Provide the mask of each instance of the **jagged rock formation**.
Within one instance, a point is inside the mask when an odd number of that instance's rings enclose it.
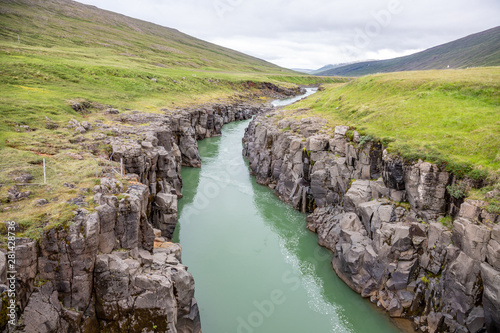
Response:
[[[230,122],[247,119],[256,114],[267,110],[270,106],[244,104],[226,105],[217,104],[195,109],[180,110],[163,115],[145,114],[133,114],[120,117],[120,121],[134,127],[124,127],[119,129],[119,135],[110,142],[113,148],[113,158],[117,161],[123,160],[127,172],[137,175],[141,183],[148,185],[154,201],[149,219],[152,225],[162,231],[162,237],[171,238],[177,221],[177,198],[181,196],[182,180],[180,174],[181,166],[200,167],[201,161],[198,151],[197,140],[221,135],[221,130],[223,125]]]
[[[181,195],[182,180],[180,175],[181,165],[200,167],[197,140],[221,134],[222,125],[231,121],[247,119],[267,107],[246,104],[224,105],[217,104],[188,110],[182,110],[161,115],[136,113],[116,116],[119,122],[113,127],[114,137],[96,135],[96,140],[112,145],[114,161],[123,161],[127,175],[124,182],[113,178],[102,178],[93,190],[95,209],[78,208],[72,220],[44,232],[40,240],[18,239],[16,249],[16,297],[18,312],[21,318],[16,328],[6,326],[6,332],[78,332],[82,333],[95,332],[201,332],[200,318],[194,294],[194,279],[181,262],[181,250],[179,245],[170,243],[177,219],[177,200]],[[5,253],[0,251],[0,293],[7,289]],[[95,127],[102,127],[102,123],[96,123]]]
[[[200,332],[200,323],[194,293],[194,280],[181,263],[179,245],[166,242],[163,238],[155,236],[154,230],[146,217],[150,208],[148,187],[141,184],[131,185],[125,192],[123,183],[115,179],[102,178],[101,185],[94,187],[94,199],[98,205],[93,213],[79,208],[71,224],[49,229],[38,243],[31,240],[19,240],[16,249],[17,278],[16,297],[22,316],[15,332],[152,332],[156,329],[163,332]],[[160,244],[154,247],[155,238]]]
[[[425,332],[496,332],[500,330],[500,242],[500,218],[482,208],[483,203],[470,200],[460,203],[453,202],[446,191],[446,186],[456,180],[452,175],[427,162],[407,163],[387,152],[380,143],[368,142],[345,126],[336,126],[334,134],[327,134],[326,122],[321,119],[306,118],[301,120],[288,119],[281,111],[259,116],[250,123],[244,138],[244,153],[258,182],[273,188],[276,195],[299,210],[313,213],[307,217],[307,227],[318,234],[318,243],[333,251],[332,266],[340,278],[354,290],[386,310],[394,317],[405,317],[413,319],[415,327]],[[447,214],[455,214],[455,219],[451,229],[437,222]]]

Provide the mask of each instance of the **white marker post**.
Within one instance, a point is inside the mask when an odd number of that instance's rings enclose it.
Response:
[[[44,180],[44,184],[46,184],[46,167],[45,158],[43,158],[43,168]]]

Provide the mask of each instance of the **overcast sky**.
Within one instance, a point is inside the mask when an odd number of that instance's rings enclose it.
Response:
[[[412,53],[500,25],[500,0],[308,0],[78,0],[81,2],[179,30],[190,35],[258,57],[288,68],[307,68],[316,69],[324,65],[371,59],[385,59]]]

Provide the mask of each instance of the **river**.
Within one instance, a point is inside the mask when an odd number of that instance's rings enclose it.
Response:
[[[200,310],[203,333],[304,333],[355,332],[386,333],[399,332],[387,316],[344,284],[336,275],[331,267],[332,252],[317,245],[317,236],[305,228],[305,215],[296,211],[276,198],[269,188],[256,184],[242,155],[242,138],[249,121],[225,124],[221,137],[211,138],[198,142],[202,163],[201,169],[183,168],[183,197],[179,202],[179,221],[173,240],[181,243],[183,250],[183,262],[194,276],[196,284],[196,297]]]

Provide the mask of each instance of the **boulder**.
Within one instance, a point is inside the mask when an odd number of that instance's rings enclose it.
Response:
[[[410,236],[410,226],[403,225],[399,224],[397,224],[395,228],[394,234],[392,238],[392,249],[393,253],[395,251],[404,252],[408,250],[412,247],[413,241],[412,243],[412,238]]]
[[[442,313],[431,312],[427,317],[428,327],[428,332],[431,333],[439,332],[441,328],[444,321],[444,317]]]
[[[491,231],[486,226],[473,224],[469,219],[459,218],[453,222],[453,235],[452,239],[457,246],[469,256],[474,259],[480,261],[484,261],[486,257],[488,240],[489,242]]]
[[[86,130],[84,131],[88,131],[92,129],[92,127],[90,123],[86,121],[84,121],[81,123],[81,127],[82,127]]]
[[[369,235],[373,235],[375,230],[379,229],[382,223],[387,223],[391,222],[392,218],[393,209],[391,205],[388,205],[388,201],[381,199],[360,203],[356,208],[356,212],[360,217],[366,230]]]
[[[366,180],[355,180],[349,189],[346,193],[344,199],[344,209],[347,211],[356,211],[356,207],[357,207],[362,203],[370,201],[371,197],[371,192],[370,181]]]
[[[460,324],[464,324],[467,315],[474,307],[476,303],[480,298],[481,294],[481,277],[479,263],[460,251],[455,260],[448,264],[447,270],[444,274],[443,296],[442,301],[444,304],[444,308],[448,314],[452,315]]]
[[[38,260],[39,279],[53,281],[55,287],[63,306],[67,308],[73,308],[79,311],[84,311],[88,306],[92,296],[92,285],[95,257],[98,247],[99,218],[97,213],[93,213],[88,216],[85,210],[80,210],[75,217],[75,221],[66,229],[52,229],[42,239],[40,243],[40,256]]]
[[[28,183],[35,178],[29,173],[27,173],[25,172],[14,176],[13,179],[16,183]]]
[[[177,221],[177,196],[172,194],[162,193],[158,193],[155,198],[155,204],[153,210],[152,225],[156,228],[161,230],[161,235],[171,240]]]
[[[493,267],[498,270],[500,270],[500,244],[497,240],[491,239],[488,243],[486,256],[489,264]]]
[[[448,172],[440,171],[438,167],[430,163],[418,161],[419,162],[406,168],[405,173],[405,188],[408,200],[413,208],[427,221],[435,219],[444,214],[446,206],[446,188],[450,176]]]
[[[199,319],[196,302],[193,297],[194,293],[194,282],[192,277],[177,259],[177,247],[170,249],[159,249],[155,252],[151,261],[147,261],[142,264],[137,260],[131,258],[125,259],[113,254],[99,255],[96,262],[96,274],[95,278],[97,309],[96,313],[101,326],[110,331],[126,329],[130,332],[141,332],[145,329],[155,330],[165,332],[200,332]]]
[[[405,179],[404,162],[399,159],[393,157],[388,154],[387,150],[383,150],[383,170],[382,174],[383,178],[385,184],[388,188],[393,189],[400,191],[405,189]]]
[[[106,254],[111,253],[114,249],[118,247],[117,241],[115,233],[116,219],[117,212],[116,205],[112,205],[104,204],[96,207],[96,211],[98,212],[100,224],[99,241],[99,251]]]
[[[473,220],[477,220],[481,213],[481,209],[480,207],[476,205],[476,201],[467,199],[460,206],[459,216],[464,217],[462,218]]]
[[[79,331],[78,321],[71,323],[76,325],[72,325],[63,319],[63,308],[59,302],[58,298],[58,294],[51,281],[49,281],[38,289],[32,294],[24,311],[25,323],[26,324],[22,331],[26,333],[36,332],[43,333],[62,333],[70,331],[77,332]]]
[[[17,292],[16,296],[17,304],[21,311],[25,308],[29,297],[33,290],[33,283],[39,269],[38,259],[39,251],[37,243],[38,242],[27,239],[17,239],[15,253],[16,251],[16,292]]]
[[[476,333],[482,331],[485,324],[485,316],[484,311],[482,307],[476,307],[472,309],[472,310],[469,314],[465,322],[465,324],[470,333]]]
[[[8,198],[10,202],[13,202],[22,200],[27,198],[31,195],[31,191],[23,191],[25,192],[20,191],[18,187],[16,186],[14,186],[8,189]]]
[[[312,152],[327,151],[329,147],[329,137],[325,135],[315,135],[308,138],[307,137],[306,144],[306,150]]]
[[[448,253],[448,248],[452,242],[451,240],[452,236],[450,231],[440,223],[430,223],[428,229],[428,237],[426,250],[420,257],[420,266],[432,273],[438,275],[441,271],[444,265],[447,253]]]
[[[500,272],[496,270],[485,262],[480,265],[481,276],[484,287],[482,298],[486,327],[488,332],[500,332],[500,326]]]
[[[408,285],[411,281],[415,279],[414,273],[419,265],[416,259],[412,261],[400,261],[398,262],[396,271],[392,272],[390,280],[387,283],[388,288],[393,291],[402,290],[406,289]]]

